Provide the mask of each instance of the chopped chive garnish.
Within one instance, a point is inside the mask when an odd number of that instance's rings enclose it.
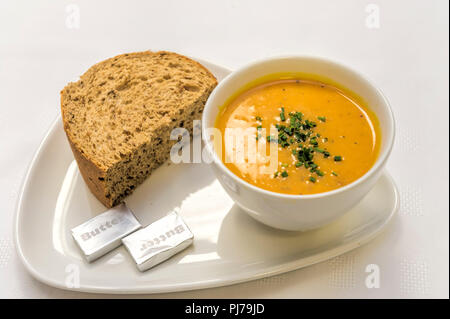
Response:
[[[281,111],[280,116],[281,121],[285,121],[286,120],[285,116],[285,112],[284,107],[281,107]]]
[[[310,140],[310,144],[313,145],[317,146],[318,144],[318,143],[315,137],[311,139]]]
[[[314,150],[315,151],[323,154],[325,151],[324,149],[319,148],[315,147]]]
[[[316,183],[318,177],[327,176],[324,172],[319,169],[319,165],[315,161],[317,154],[322,154],[324,159],[326,159],[332,156],[323,143],[328,142],[328,138],[314,131],[318,123],[305,118],[301,112],[292,112],[286,113],[285,107],[280,107],[280,118],[281,122],[274,123],[278,133],[278,137],[271,135],[266,137],[267,141],[277,143],[284,148],[290,147],[289,150],[292,154],[294,159],[292,165],[300,169],[303,167],[311,174],[317,174],[308,177],[310,182]],[[281,170],[274,173],[274,178],[281,176],[283,178],[288,177],[287,167],[291,166],[286,163],[281,163]],[[257,133],[256,140],[262,138],[260,131],[262,129],[261,116],[256,116],[257,124],[256,122]],[[343,160],[343,156],[339,155],[333,156],[334,161],[338,162]],[[323,116],[317,116],[318,121],[325,123],[327,119]],[[337,172],[331,171],[331,175],[338,176]],[[289,122],[286,122],[287,118],[289,118]]]

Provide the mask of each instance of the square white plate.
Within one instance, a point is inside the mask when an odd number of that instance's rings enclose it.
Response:
[[[180,291],[228,285],[274,275],[300,268],[331,258],[360,246],[378,235],[390,220],[398,208],[398,192],[392,180],[386,173],[363,200],[343,217],[332,224],[321,229],[305,232],[285,232],[269,228],[251,219],[232,202],[215,178],[207,164],[173,164],[167,163],[155,171],[126,201],[142,224],[147,225],[173,211],[178,211],[195,235],[194,244],[169,260],[143,273],[139,271],[124,247],[120,247],[90,264],[84,260],[70,233],[70,229],[107,210],[93,196],[83,182],[66,139],[59,117],[49,131],[38,150],[27,173],[17,207],[15,226],[15,239],[18,253],[29,272],[40,281],[58,288],[101,293],[156,293]],[[220,82],[230,71],[222,67],[203,61],[199,61],[216,75]]]

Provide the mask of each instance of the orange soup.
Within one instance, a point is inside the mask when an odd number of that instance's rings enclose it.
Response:
[[[288,194],[313,194],[333,190],[353,182],[367,172],[375,162],[380,144],[380,134],[376,117],[357,96],[333,85],[317,81],[316,80],[290,79],[274,80],[254,86],[230,99],[222,108],[215,125],[220,131],[222,136],[222,162],[236,175],[249,183],[266,190]],[[236,151],[236,145],[226,143],[226,131],[230,129],[244,129],[249,135],[244,141],[244,161],[226,160],[233,157],[231,153]],[[276,145],[277,162],[270,166],[262,161],[250,161],[255,152],[250,147],[250,139],[254,139],[256,144]],[[261,166],[270,167],[262,174]]]

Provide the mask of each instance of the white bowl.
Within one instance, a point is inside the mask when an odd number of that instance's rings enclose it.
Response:
[[[284,230],[303,231],[320,227],[326,225],[344,214],[361,200],[372,188],[380,177],[392,148],[395,134],[395,127],[393,113],[386,98],[367,78],[343,65],[323,58],[304,56],[287,56],[270,58],[247,65],[233,72],[217,85],[206,103],[202,119],[202,134],[207,150],[213,161],[211,166],[218,180],[235,203],[255,219],[269,226]],[[368,172],[354,182],[338,189],[327,192],[309,195],[292,195],[273,192],[262,189],[248,183],[237,176],[229,170],[215,153],[211,137],[207,135],[207,128],[213,128],[220,108],[230,96],[250,82],[266,75],[280,72],[295,72],[313,74],[330,79],[357,94],[364,99],[368,106],[376,115],[380,123],[381,135],[381,148],[376,162]]]

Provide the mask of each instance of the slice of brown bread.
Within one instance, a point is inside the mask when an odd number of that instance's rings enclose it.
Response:
[[[215,77],[204,67],[191,59],[175,53],[147,51],[120,55],[92,66],[77,82],[68,84],[61,92],[61,105],[62,117],[66,134],[83,178],[94,195],[107,207],[111,207],[119,203],[137,187],[156,168],[168,159],[172,145],[177,141],[170,141],[170,132],[177,127],[184,127],[192,133],[192,123],[194,119],[199,119],[208,96],[217,84]]]

